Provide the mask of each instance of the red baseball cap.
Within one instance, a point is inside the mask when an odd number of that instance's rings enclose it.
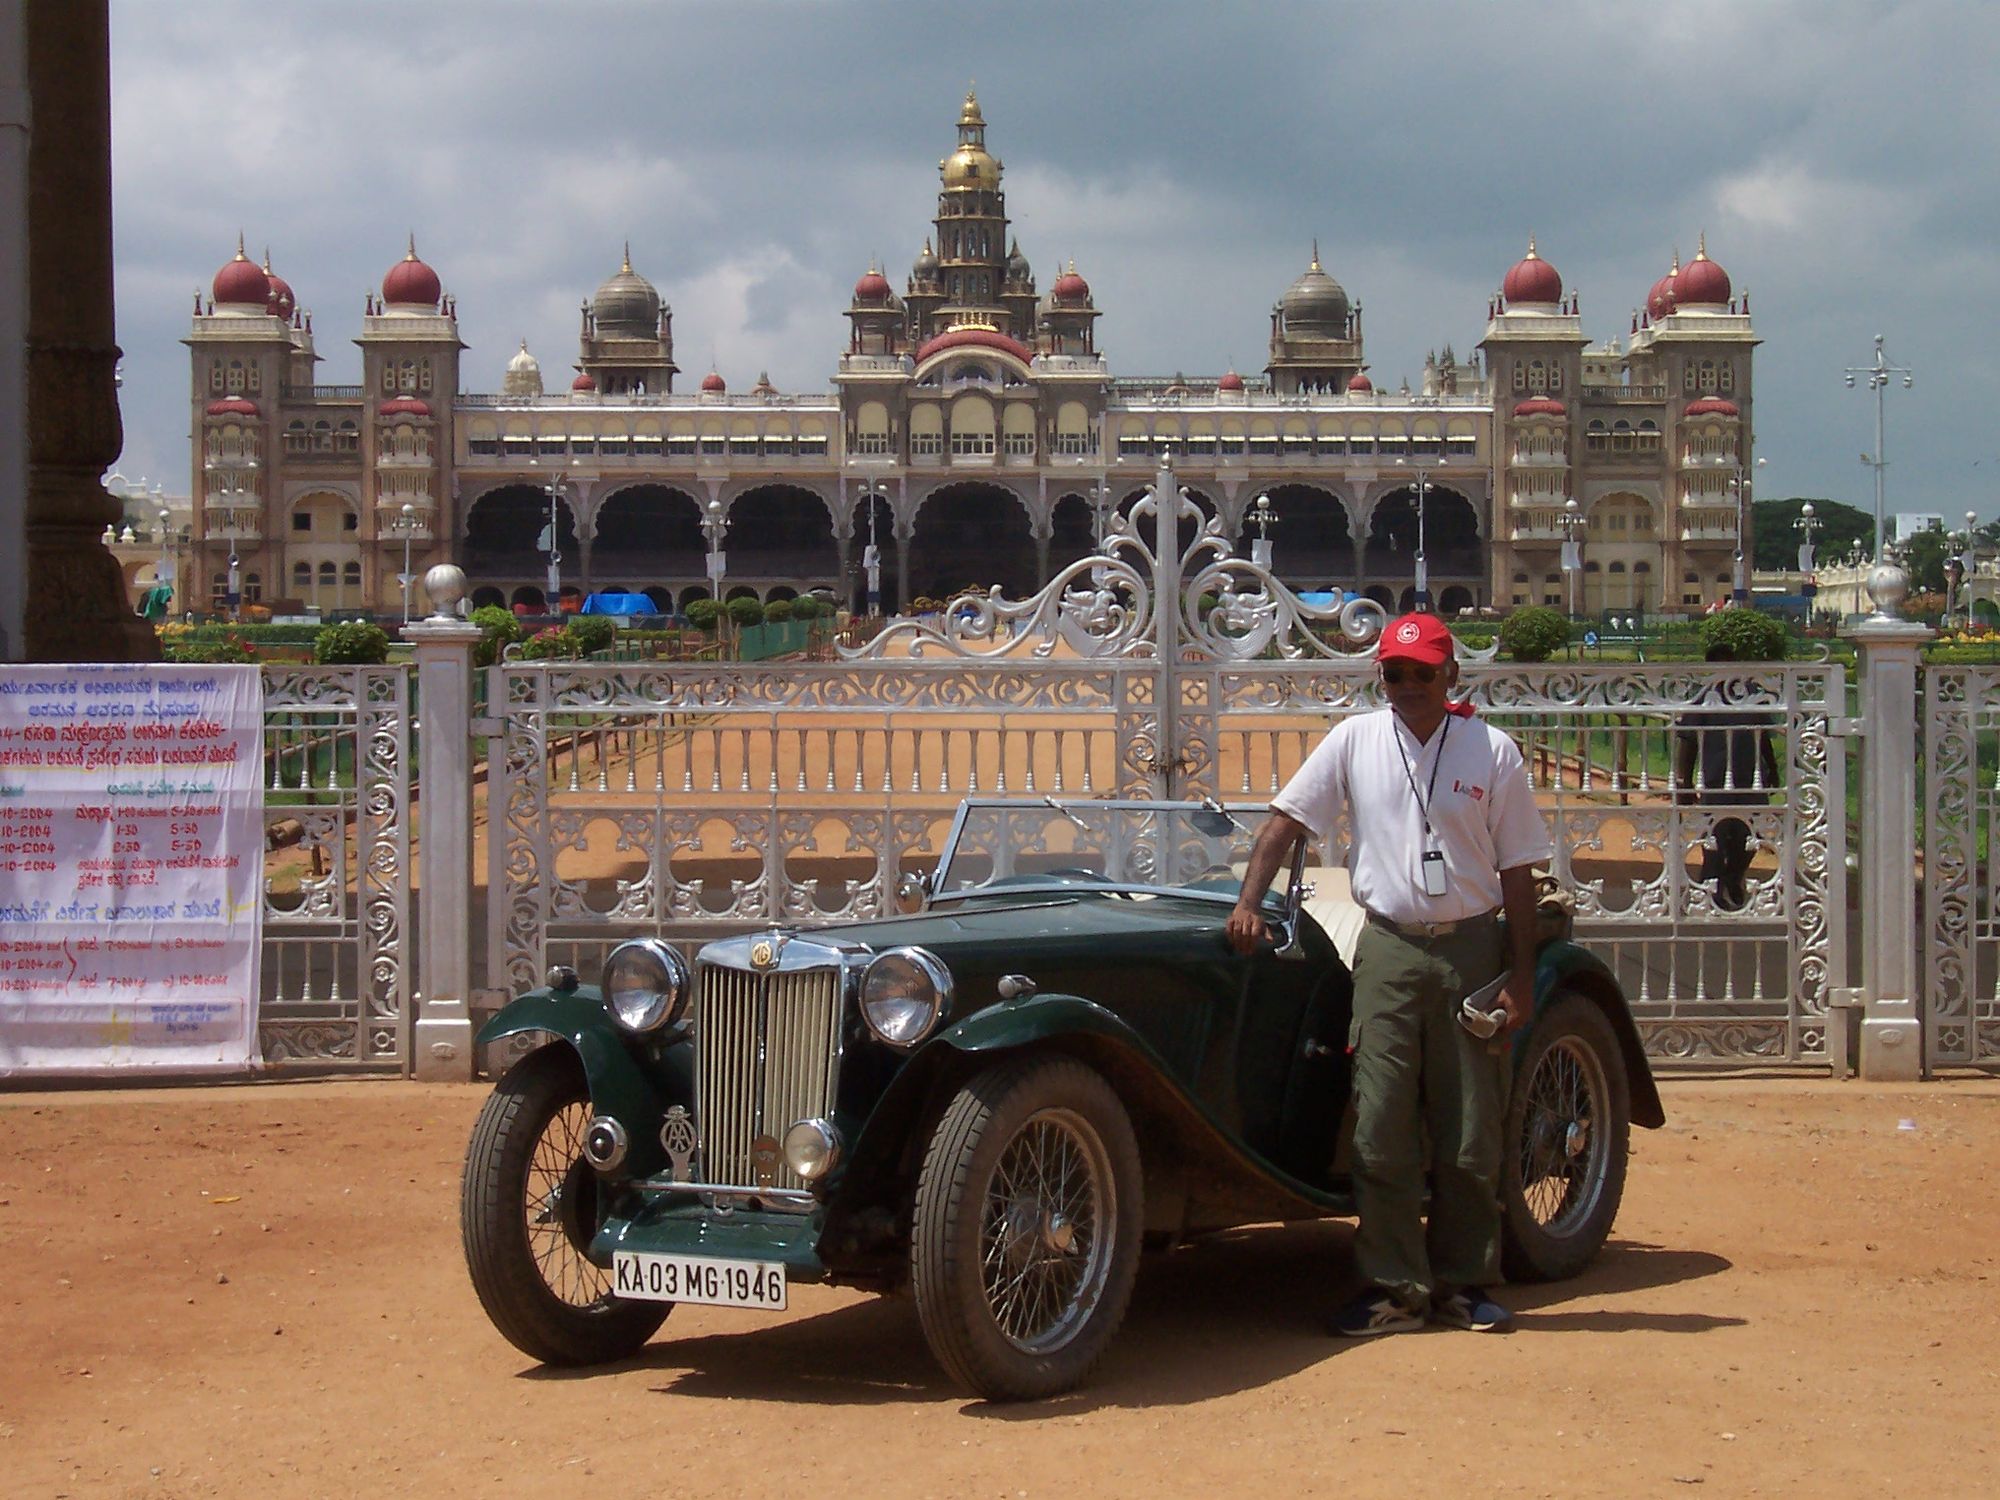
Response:
[[[1449,630],[1437,615],[1424,612],[1414,612],[1390,621],[1381,635],[1376,654],[1378,661],[1402,659],[1440,666],[1452,660],[1455,654],[1455,643]]]

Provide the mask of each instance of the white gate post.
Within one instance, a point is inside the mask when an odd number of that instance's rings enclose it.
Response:
[[[435,607],[432,616],[403,628],[403,637],[415,644],[422,786],[418,789],[418,856],[420,875],[417,971],[419,993],[414,1029],[414,1076],[423,1081],[472,1081],[475,1063],[471,1006],[472,794],[471,663],[482,630],[456,616],[455,607],[465,590],[465,575],[458,567],[446,563],[429,569],[423,584]]]
[[[1914,1081],[1922,1076],[1923,1056],[1918,1000],[1916,897],[1912,860],[1918,837],[1916,802],[1918,682],[1922,646],[1935,634],[1928,627],[1895,617],[1907,583],[1899,569],[1878,567],[1868,584],[1878,608],[1848,633],[1857,648],[1863,720],[1860,847],[1863,995],[1859,1072],[1864,1080]],[[1840,809],[1830,807],[1828,816],[1845,816]]]

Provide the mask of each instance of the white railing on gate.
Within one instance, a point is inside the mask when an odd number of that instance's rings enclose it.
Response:
[[[402,1071],[408,1067],[412,986],[408,873],[410,856],[411,744],[409,677],[406,667],[265,666],[263,789],[267,838],[258,1042],[266,1066],[282,1069],[359,1068]]]

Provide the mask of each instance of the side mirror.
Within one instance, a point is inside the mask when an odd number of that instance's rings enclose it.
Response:
[[[895,902],[898,912],[906,915],[920,913],[925,907],[928,896],[928,881],[925,876],[906,872],[898,878],[895,894]]]

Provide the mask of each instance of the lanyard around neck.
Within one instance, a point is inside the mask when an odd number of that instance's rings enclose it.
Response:
[[[1426,839],[1434,837],[1428,808],[1434,799],[1436,785],[1451,719],[1449,714],[1441,722],[1437,732],[1438,742],[1427,792],[1422,793],[1418,790],[1410,760],[1403,746],[1400,732],[1401,722],[1391,709],[1392,732],[1413,798],[1418,806]]]

